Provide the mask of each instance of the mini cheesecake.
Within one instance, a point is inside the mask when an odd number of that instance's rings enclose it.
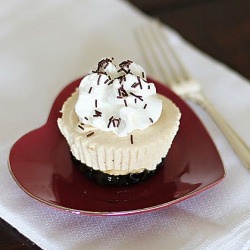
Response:
[[[130,61],[126,61],[120,64],[118,69],[114,67],[113,61],[109,59],[99,62],[97,69],[93,71],[83,79],[79,87],[64,103],[61,111],[62,115],[58,120],[58,126],[61,132],[66,139],[69,145],[73,161],[87,177],[92,179],[100,184],[111,185],[128,185],[140,182],[155,174],[157,169],[161,167],[178,130],[181,115],[177,106],[169,99],[156,93],[154,85],[146,81],[144,70],[140,67],[138,68]],[[107,64],[112,64],[108,72]]]

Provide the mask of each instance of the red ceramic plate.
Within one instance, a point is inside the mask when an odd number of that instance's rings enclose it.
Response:
[[[150,79],[156,86],[158,92],[168,97],[180,108],[182,114],[180,127],[165,161],[165,165],[155,176],[144,182],[130,187],[102,187],[85,178],[73,164],[70,157],[69,148],[64,138],[59,131],[56,120],[60,115],[60,110],[64,102],[80,83],[80,78],[63,89],[56,99],[51,110],[47,123],[43,126],[23,136],[15,143],[10,152],[9,159],[9,169],[14,179],[23,190],[32,197],[48,205],[68,211],[81,214],[102,215],[125,215],[153,210],[171,205],[197,194],[213,186],[223,179],[225,174],[222,162],[213,142],[201,122],[185,102],[165,86]]]

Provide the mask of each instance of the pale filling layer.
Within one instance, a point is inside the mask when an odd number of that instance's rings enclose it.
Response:
[[[141,130],[135,130],[127,136],[121,137],[109,131],[102,131],[90,125],[81,124],[74,110],[74,108],[78,95],[78,89],[73,94],[64,104],[62,108],[62,117],[58,119],[58,125],[61,132],[66,139],[70,147],[71,152],[77,159],[96,170],[115,175],[126,174],[136,172],[141,172],[146,169],[149,170],[154,170],[158,164],[162,161],[162,158],[166,156],[179,127],[179,122],[181,115],[179,110],[172,101],[163,96],[158,95],[162,101],[163,107],[161,115],[157,122],[145,129]]]

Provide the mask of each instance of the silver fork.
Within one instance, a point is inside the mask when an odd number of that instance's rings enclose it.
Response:
[[[172,47],[168,40],[161,24],[159,21],[152,21],[154,22],[146,27],[141,27],[136,33],[139,44],[147,61],[147,63],[151,70],[156,70],[156,66],[164,80],[175,93],[200,105],[206,110],[216,123],[225,136],[240,159],[245,166],[250,170],[250,149],[243,141],[226,121],[222,117],[205,96],[202,92],[200,84],[195,80],[185,68]]]

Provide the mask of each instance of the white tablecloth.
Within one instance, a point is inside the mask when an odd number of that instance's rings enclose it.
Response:
[[[139,24],[147,23],[149,18],[124,1],[108,0],[45,0],[41,1],[23,0],[1,0],[0,5],[0,98],[1,102],[0,113],[0,216],[41,247],[45,249],[192,249],[250,249],[250,173],[243,166],[219,130],[206,113],[196,105],[191,105],[205,125],[212,137],[222,158],[227,174],[223,182],[208,190],[194,197],[167,208],[144,214],[115,217],[96,217],[72,214],[54,209],[38,202],[30,197],[19,188],[10,175],[7,164],[9,151],[14,142],[25,133],[38,127],[45,123],[53,101],[61,89],[71,81],[86,73],[100,58],[114,56],[117,60],[130,59],[146,67],[143,56],[134,36],[134,30]],[[204,91],[215,106],[242,137],[250,146],[250,86],[248,81],[236,73],[192,47],[172,30],[170,37],[173,44],[191,72],[202,84]],[[157,79],[158,75],[151,75]]]

